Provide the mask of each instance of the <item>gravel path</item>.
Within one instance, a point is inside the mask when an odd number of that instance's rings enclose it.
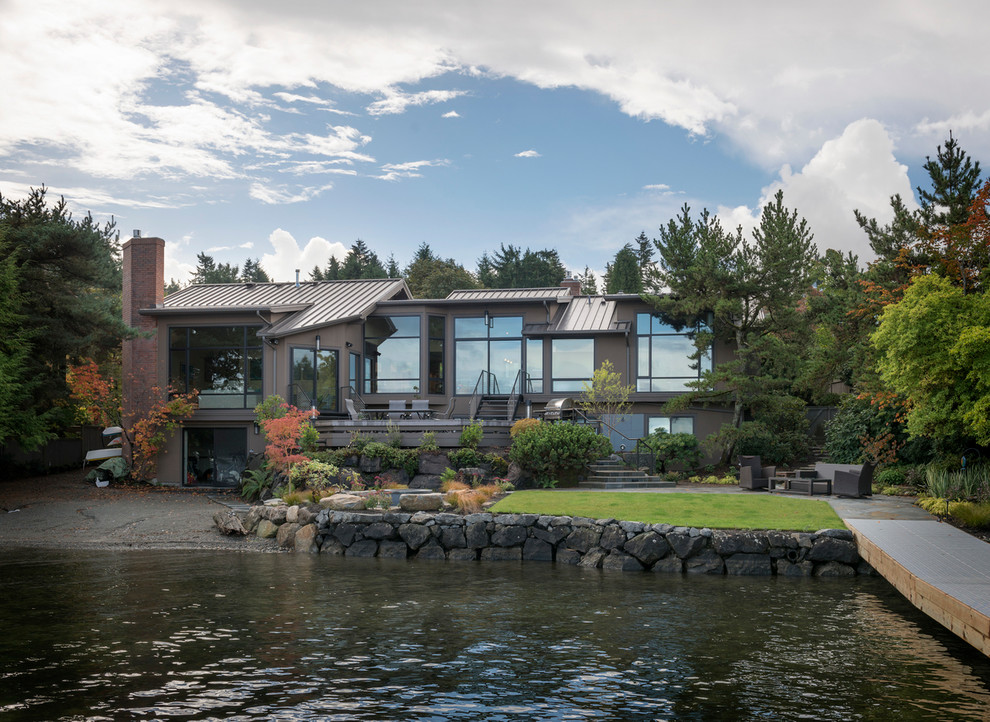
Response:
[[[84,480],[86,471],[76,470],[52,475],[0,482],[0,549],[18,547],[122,549],[222,549],[242,551],[277,551],[273,542],[252,537],[227,537],[219,533],[213,522],[213,513],[225,508],[221,500],[239,501],[237,497],[214,492],[169,490],[146,486],[111,485],[102,489]]]

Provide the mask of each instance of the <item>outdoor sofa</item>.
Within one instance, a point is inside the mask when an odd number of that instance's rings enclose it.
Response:
[[[861,465],[816,463],[815,468],[817,475],[821,478],[831,479],[832,494],[836,496],[843,496],[857,498],[872,495],[872,484],[874,465],[869,463]]]

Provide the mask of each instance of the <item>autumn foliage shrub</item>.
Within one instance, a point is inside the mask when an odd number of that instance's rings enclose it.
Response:
[[[198,407],[198,391],[177,395],[169,386],[163,394],[159,388],[154,390],[155,403],[149,409],[146,414],[134,423],[127,436],[131,447],[132,464],[131,473],[133,477],[139,480],[151,479],[155,474],[157,457],[163,450],[170,436],[181,424],[183,420],[189,418]]]
[[[114,373],[109,369],[101,370],[97,363],[91,359],[86,359],[79,365],[69,365],[66,375],[66,379],[71,398],[79,404],[79,414],[85,422],[103,427],[116,426],[121,425],[121,394],[120,385]]]

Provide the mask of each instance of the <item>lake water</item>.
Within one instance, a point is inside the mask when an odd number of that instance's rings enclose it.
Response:
[[[0,553],[0,718],[4,720],[384,720],[529,720],[533,719],[674,720],[824,719],[835,720],[969,720],[990,718],[990,661],[918,612],[881,579],[787,579],[707,578],[597,571],[541,564],[481,564],[201,552],[68,552],[9,550]]]

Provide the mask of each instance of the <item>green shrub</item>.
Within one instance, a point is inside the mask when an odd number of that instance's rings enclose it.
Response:
[[[526,417],[518,420],[514,422],[510,430],[510,437],[514,439],[518,434],[525,430],[542,423],[540,419]]]
[[[306,454],[311,459],[323,463],[330,464],[339,468],[343,466],[346,459],[355,453],[352,449],[346,447],[338,449],[325,449]]]
[[[423,433],[418,448],[419,451],[424,452],[435,452],[439,451],[439,447],[436,441],[436,436],[435,432],[429,431]]]
[[[273,475],[269,470],[263,468],[261,469],[248,469],[243,472],[241,482],[241,494],[244,499],[250,501],[260,498],[261,494],[272,485]]]
[[[477,449],[483,437],[483,424],[480,419],[464,427],[459,438],[459,446],[463,448],[475,450]]]
[[[954,502],[949,505],[949,512],[951,516],[967,526],[973,528],[990,528],[990,503]]]
[[[508,472],[508,462],[501,455],[494,453],[487,453],[482,458],[483,462],[490,466],[494,475],[501,476]]]
[[[258,422],[271,419],[282,418],[286,415],[288,409],[288,405],[283,398],[278,395],[270,395],[255,407],[254,411]]]
[[[311,459],[306,462],[298,463],[291,467],[289,473],[289,480],[295,488],[307,488],[313,490],[326,490],[336,483],[339,472],[339,467],[332,464]]]
[[[685,433],[671,434],[662,429],[657,429],[654,433],[640,440],[641,444],[649,449],[655,456],[655,471],[662,474],[667,472],[666,465],[669,463],[682,463],[688,468],[696,467],[701,456],[698,440],[693,434]]]
[[[367,496],[365,499],[365,509],[372,509],[377,508],[384,509],[388,509],[391,505],[391,494],[386,491],[375,491]]]
[[[354,453],[361,455],[365,447],[371,442],[371,438],[355,430],[351,435],[348,446]]]
[[[393,448],[401,448],[401,432],[398,426],[391,421],[387,421],[387,427],[386,444]]]
[[[612,446],[608,438],[599,434],[589,426],[566,423],[544,423],[526,429],[516,436],[509,451],[510,459],[531,472],[538,483],[545,487],[555,485],[562,473],[575,473],[588,464],[612,453]]]
[[[473,448],[461,448],[448,453],[448,458],[455,468],[476,467],[482,458]]]
[[[457,471],[449,467],[444,469],[440,476],[441,483],[447,483],[452,481],[456,479],[457,475]]]
[[[891,486],[900,486],[906,484],[906,476],[903,468],[897,467],[888,467],[875,474],[874,479],[874,483],[878,486],[882,487]]]

